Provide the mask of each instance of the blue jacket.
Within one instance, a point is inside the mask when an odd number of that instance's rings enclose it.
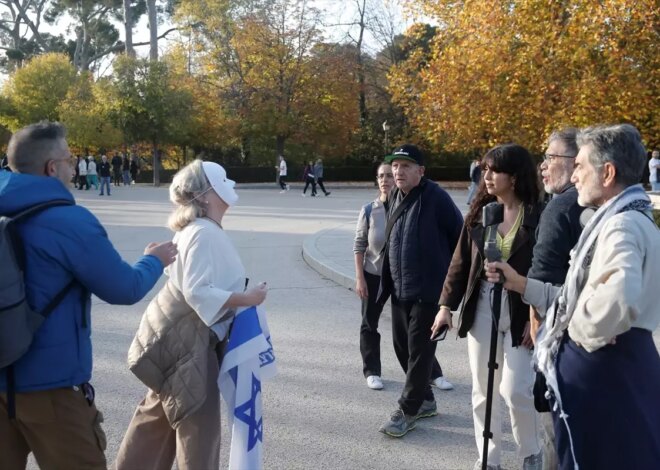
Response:
[[[111,304],[132,304],[138,302],[154,285],[164,270],[161,262],[155,256],[142,256],[133,267],[123,261],[109,240],[105,230],[93,214],[84,207],[75,205],[51,207],[26,220],[17,227],[24,245],[26,264],[25,278],[28,302],[33,309],[40,312],[74,277],[77,283],[48,317],[39,329],[28,352],[14,364],[17,393],[73,386],[90,380],[92,368],[91,325],[91,293]],[[57,199],[75,200],[68,189],[56,178],[0,172],[0,215],[12,215],[35,204]],[[6,373],[0,368],[0,391],[6,391]]]
[[[422,191],[418,199],[411,204],[400,216],[394,224],[385,248],[386,252],[382,271],[380,292],[378,301],[384,303],[388,295],[392,293],[399,301],[410,301],[437,305],[450,262],[463,225],[462,215],[449,195],[435,183],[424,178],[420,183]],[[389,216],[401,202],[404,194],[396,187],[389,195],[390,204]]]

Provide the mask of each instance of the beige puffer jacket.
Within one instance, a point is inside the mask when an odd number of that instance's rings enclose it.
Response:
[[[157,295],[150,303],[142,317],[138,330],[128,352],[128,364],[131,371],[160,398],[166,415],[171,426],[175,429],[182,420],[197,410],[204,402],[206,398],[207,369],[209,357],[209,348],[215,348],[217,340],[209,328],[186,302],[183,294],[168,281]]]

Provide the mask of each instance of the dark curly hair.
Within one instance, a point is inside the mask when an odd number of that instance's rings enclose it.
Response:
[[[538,203],[540,195],[540,191],[535,164],[528,150],[520,145],[512,143],[495,146],[489,150],[481,160],[482,174],[485,175],[485,166],[490,167],[494,172],[507,174],[515,177],[514,190],[515,195],[526,205],[532,205]],[[496,197],[487,192],[484,178],[482,176],[478,190],[466,219],[466,224],[470,226],[480,222],[480,216],[482,207],[491,202],[495,201]]]

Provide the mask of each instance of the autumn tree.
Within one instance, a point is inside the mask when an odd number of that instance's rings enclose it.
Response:
[[[430,58],[426,60],[423,53],[414,52],[391,72],[393,97],[406,111],[406,116],[421,138],[451,150],[484,149],[500,142],[514,140],[539,152],[544,139],[553,128],[569,124],[580,126],[602,122],[629,122],[637,126],[647,138],[659,135],[660,125],[656,115],[660,105],[660,58],[657,52],[659,42],[657,2],[650,0],[599,0],[548,2],[536,0],[461,2],[419,0],[407,3],[435,19],[440,26],[432,42]]]

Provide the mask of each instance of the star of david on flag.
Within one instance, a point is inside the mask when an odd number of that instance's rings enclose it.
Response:
[[[230,470],[255,470],[263,468],[263,428],[261,382],[273,377],[276,373],[275,358],[265,313],[261,308],[250,307],[237,312],[234,320],[219,375],[218,384],[229,411],[229,423],[232,433],[229,466]]]

